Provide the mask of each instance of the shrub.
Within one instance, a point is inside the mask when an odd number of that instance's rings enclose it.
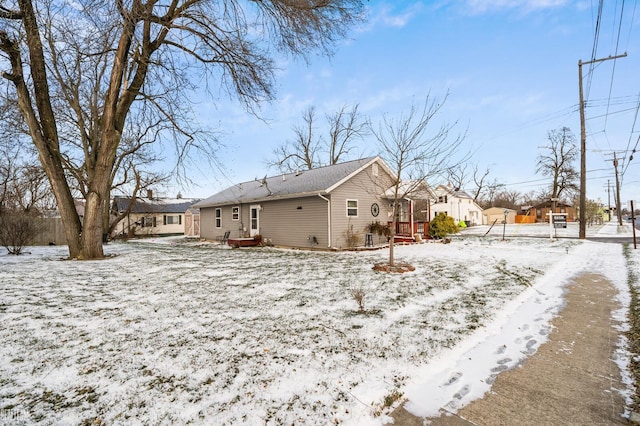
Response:
[[[351,288],[350,291],[351,295],[358,305],[359,311],[364,313],[365,309],[364,299],[366,295],[365,290],[359,287],[355,287],[357,288]]]
[[[463,229],[467,228],[466,222],[462,220],[458,223],[459,228]]]
[[[389,226],[382,223],[378,221],[375,221],[369,224],[368,224],[366,228],[367,232],[381,236],[385,236],[388,237],[391,235],[391,231]]]
[[[354,231],[353,226],[351,223],[348,228],[344,233],[347,246],[347,247],[352,248],[353,248],[357,247],[361,245],[361,238],[359,234]]]
[[[25,212],[17,211],[6,211],[0,214],[0,245],[6,248],[11,255],[20,255],[26,245],[32,241],[41,230],[41,226],[34,219],[35,217]]]
[[[458,232],[458,226],[455,222],[453,218],[445,213],[439,213],[435,218],[430,221],[429,226],[429,235],[436,239],[440,239],[445,238],[449,234],[454,234]]]

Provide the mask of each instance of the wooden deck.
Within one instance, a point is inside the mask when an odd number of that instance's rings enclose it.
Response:
[[[244,247],[251,247],[260,245],[262,242],[262,240],[259,236],[258,238],[254,237],[248,237],[246,238],[228,238],[227,243],[230,246],[235,248]]]

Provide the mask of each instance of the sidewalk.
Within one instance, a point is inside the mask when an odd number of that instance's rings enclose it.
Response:
[[[444,412],[437,418],[424,419],[413,416],[401,407],[392,414],[396,425],[523,425],[628,425],[628,420],[622,416],[624,411],[624,400],[615,389],[624,389],[625,385],[621,383],[619,368],[612,359],[618,342],[618,334],[612,319],[612,311],[619,309],[614,286],[602,275],[585,274],[576,278],[567,288],[568,292],[565,296],[566,306],[552,322],[554,328],[545,344],[541,345],[537,352],[523,362],[521,366],[498,375],[490,391],[481,399],[473,401],[455,414]]]

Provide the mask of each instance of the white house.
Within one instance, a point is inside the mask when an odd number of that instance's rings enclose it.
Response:
[[[114,231],[114,235],[133,236],[146,236],[175,235],[184,234],[186,224],[184,219],[186,211],[200,199],[183,198],[180,196],[176,198],[154,197],[152,192],[148,191],[147,198],[114,197],[111,209],[112,220],[119,218],[119,222]]]
[[[457,222],[464,221],[469,225],[477,225],[482,224],[482,208],[475,202],[471,196],[464,191],[453,187],[450,184],[446,185],[438,185],[434,190],[435,196],[435,200],[431,206],[431,219],[440,213],[445,213],[453,218]]]

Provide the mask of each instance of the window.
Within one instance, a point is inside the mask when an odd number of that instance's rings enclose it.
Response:
[[[233,207],[232,208],[232,220],[234,221],[238,221],[239,219],[239,206],[235,206]]]
[[[156,227],[156,217],[152,216],[147,216],[142,218],[142,227]]]
[[[350,217],[357,217],[358,215],[358,201],[356,200],[347,200],[347,216]]]
[[[446,203],[448,202],[448,198],[447,195],[443,195],[445,196],[439,196],[438,198],[438,202],[441,203]]]
[[[163,220],[163,224],[166,225],[176,225],[174,224],[181,225],[182,223],[182,215],[164,215]]]
[[[372,174],[374,177],[378,177],[379,174],[378,165],[379,164],[375,163],[372,166]]]
[[[222,219],[221,210],[220,208],[216,208],[215,211],[215,227],[217,228],[221,228],[222,226]]]

